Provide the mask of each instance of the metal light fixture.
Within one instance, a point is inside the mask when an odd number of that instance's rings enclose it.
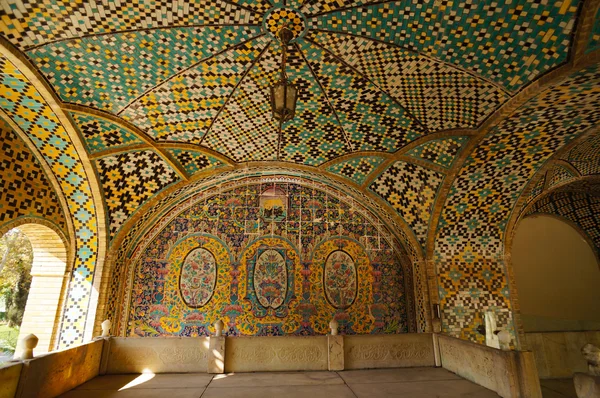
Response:
[[[270,93],[273,118],[281,123],[294,119],[298,92],[297,87],[289,81],[285,71],[287,51],[287,46],[294,36],[290,29],[283,27],[276,33],[281,42],[282,50],[281,75],[280,80],[275,85],[270,87]]]

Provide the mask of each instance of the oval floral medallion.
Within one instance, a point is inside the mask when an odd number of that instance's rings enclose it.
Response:
[[[217,274],[216,260],[211,252],[201,247],[199,247],[189,252],[185,258],[181,270],[180,281],[179,285],[182,298],[189,307],[200,307],[205,305],[211,298],[215,289]]]
[[[340,249],[331,253],[326,260],[324,271],[324,288],[326,296],[331,305],[337,308],[348,308],[354,301],[357,294],[357,274],[354,262],[350,255]]]
[[[287,272],[285,259],[277,250],[271,249],[267,249],[259,255],[255,265],[253,281],[256,294],[258,300],[261,305],[266,308],[271,308],[275,309],[282,305],[285,299],[287,291]]]

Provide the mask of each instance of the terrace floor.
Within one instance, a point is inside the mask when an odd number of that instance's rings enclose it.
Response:
[[[497,394],[462,378],[441,368],[405,368],[399,369],[364,370],[333,372],[242,373],[217,375],[199,374],[171,374],[113,375],[99,376],[63,395],[68,398],[96,398],[100,397],[147,398],[161,397],[174,398],[228,398],[232,397],[257,398],[279,397],[292,398],[363,398],[393,397],[438,398],[498,398]]]

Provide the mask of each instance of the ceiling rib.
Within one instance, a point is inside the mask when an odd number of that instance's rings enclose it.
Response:
[[[385,91],[369,78],[361,72],[356,68],[349,64],[339,56],[335,54],[331,51],[320,44],[311,39],[305,38],[306,41],[311,43],[322,49],[341,63],[352,70],[355,73],[363,78],[369,82],[381,92],[387,96],[395,103],[405,111],[407,115],[426,131],[427,134],[432,133],[426,125],[425,125],[408,110],[409,109],[393,96]]]
[[[262,57],[266,51],[270,48],[272,41],[271,39],[265,46],[261,51],[257,57],[253,60],[251,64],[246,70],[227,98],[215,116],[212,120],[208,128],[199,141],[197,145],[201,145],[205,137],[207,137],[211,130],[214,124],[231,99],[238,88],[252,69]],[[263,36],[264,35],[256,36],[258,37]]]
[[[259,38],[265,35],[264,33],[254,36],[235,45],[227,47],[220,51],[215,53],[208,57],[202,59],[183,69],[165,79],[158,84],[147,90],[134,99],[130,102],[118,112],[115,114],[118,116],[122,114],[126,110],[133,104],[151,92],[178,76],[196,67],[200,64],[216,57],[224,53],[242,46],[249,42]]]
[[[507,89],[498,83],[491,80],[472,71],[455,64],[447,62],[424,53],[415,50],[415,49],[399,45],[393,42],[388,42],[371,37],[359,35],[353,33],[347,32],[330,30],[318,28],[312,28],[309,30],[316,32],[322,32],[328,34],[335,34],[349,36],[381,43],[388,46],[394,46],[413,53],[428,59],[434,62],[439,63],[464,73],[469,75],[475,78],[486,82],[492,85],[510,97],[514,96]],[[304,37],[305,40],[309,41],[308,37]]]
[[[303,59],[321,90],[340,127],[351,153],[356,151],[355,150],[348,136],[348,135],[343,127],[339,117],[334,107],[329,98],[325,89],[319,80],[319,79],[306,57],[296,42],[294,44],[297,50]]]
[[[362,3],[355,5],[346,7],[342,7],[314,14],[309,14],[309,18],[313,18],[317,17],[336,12],[346,11],[358,8],[363,8],[367,7],[380,5],[394,2],[398,2],[398,0],[383,0],[385,1],[380,1],[369,3]],[[310,0],[306,3],[312,2]]]
[[[28,47],[23,51],[26,53],[31,51],[48,45],[62,42],[80,40],[85,38],[106,36],[145,31],[163,30],[187,28],[216,27],[257,27],[261,26],[257,24],[241,23],[230,23],[226,24],[196,24],[176,25],[142,28],[126,29],[110,32],[106,32],[86,34],[80,36],[74,37],[57,39]]]

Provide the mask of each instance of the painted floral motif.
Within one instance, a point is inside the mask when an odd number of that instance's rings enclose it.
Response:
[[[357,272],[353,260],[348,253],[341,250],[336,250],[329,255],[326,261],[324,272],[324,284],[325,294],[330,304],[337,308],[345,309],[351,306],[355,299],[357,294]]]
[[[411,286],[410,281],[406,281],[400,261],[386,241],[379,236],[380,226],[371,223],[348,203],[317,189],[290,183],[265,183],[239,186],[232,189],[219,189],[217,193],[202,198],[164,224],[150,242],[137,262],[130,300],[127,335],[143,337],[170,336],[205,336],[213,331],[213,324],[220,319],[225,323],[225,333],[230,336],[323,335],[328,333],[330,320],[336,317],[342,334],[401,333],[409,331],[406,286]],[[216,278],[213,295],[206,304],[198,308],[189,305],[193,296],[199,306],[203,297],[181,292],[181,283],[186,261],[199,247],[214,255]],[[355,283],[357,292],[350,308],[337,308],[331,304],[342,300],[326,298],[325,274],[328,262],[334,264],[332,254],[341,250],[349,255],[356,271],[355,282],[345,282],[349,287]],[[284,221],[265,220],[260,205],[276,205],[262,195],[270,190],[281,197],[285,215]],[[341,265],[339,275],[332,269],[330,277],[342,280]],[[208,264],[201,260],[203,251],[199,249],[197,263]],[[275,271],[271,269],[284,265],[286,270]],[[271,259],[264,253],[271,253]]]
[[[190,307],[200,307],[206,305],[213,295],[216,282],[217,268],[215,258],[212,253],[204,248],[200,247],[191,251],[186,257],[182,266],[180,281],[180,289],[183,300]]]
[[[281,254],[276,249],[267,249],[260,254],[257,260],[254,272],[254,285],[258,301],[263,307],[276,309],[282,305],[285,299],[287,291],[287,273],[285,260]]]

